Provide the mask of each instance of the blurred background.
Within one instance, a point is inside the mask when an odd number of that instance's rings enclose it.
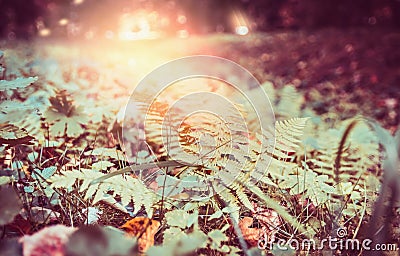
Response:
[[[400,0],[325,0],[321,1],[313,0],[261,0],[257,1],[247,0],[200,0],[196,1],[184,0],[159,1],[155,0],[56,0],[0,0],[0,35],[10,40],[19,39],[28,39],[35,36],[50,37],[61,37],[91,39],[130,40],[168,36],[186,37],[195,34],[220,33],[234,33],[242,35],[256,31],[269,31],[283,29],[313,29],[331,27],[341,28],[360,27],[400,28]]]

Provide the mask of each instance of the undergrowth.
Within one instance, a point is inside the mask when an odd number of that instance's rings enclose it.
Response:
[[[134,151],[135,164],[129,161],[123,151],[121,119],[118,113],[120,107],[107,103],[110,99],[101,98],[88,86],[110,82],[109,78],[94,67],[69,71],[69,67],[60,66],[58,71],[50,75],[36,72],[32,61],[19,66],[22,57],[13,55],[15,51],[6,51],[1,64],[8,69],[0,85],[0,112],[1,173],[0,182],[3,187],[11,186],[22,203],[22,208],[6,204],[0,206],[2,213],[9,207],[14,209],[7,214],[1,214],[0,223],[3,227],[3,237],[13,237],[35,232],[45,226],[56,223],[77,227],[98,223],[117,227],[131,217],[145,216],[162,222],[156,237],[156,245],[148,250],[149,255],[185,254],[230,255],[267,253],[258,249],[246,239],[245,230],[239,227],[244,217],[254,217],[260,208],[275,212],[279,217],[278,226],[273,227],[276,238],[302,240],[311,238],[319,241],[329,236],[335,236],[338,228],[346,229],[348,238],[364,238],[370,236],[365,224],[373,216],[375,202],[381,189],[382,160],[392,153],[382,150],[381,136],[376,136],[369,121],[360,116],[343,120],[339,113],[317,114],[303,95],[289,84],[278,89],[270,82],[263,82],[262,87],[268,94],[276,115],[275,131],[270,131],[271,137],[255,134],[250,135],[249,150],[228,151],[224,146],[204,161],[186,165],[170,159],[167,151],[160,144],[163,138],[149,136],[150,149]],[[185,179],[187,173],[198,177],[217,176],[212,187],[220,192],[210,197],[195,201],[188,199],[185,190],[173,187],[176,180]],[[198,152],[199,133],[189,125],[180,131],[179,142],[189,154]],[[230,138],[217,122],[207,120],[202,127],[223,143]],[[164,107],[161,102],[151,110],[152,126],[146,126],[150,134],[160,128],[157,120],[163,119]],[[275,139],[275,151],[260,151],[258,145],[268,139]],[[143,170],[152,169],[156,178],[147,184],[139,177]],[[265,223],[255,221],[250,228],[263,227]],[[162,188],[162,193],[153,193],[152,187]],[[82,87],[83,91],[71,90],[74,86]],[[268,252],[278,255],[275,248]],[[317,250],[309,250],[313,254],[319,254]],[[396,241],[398,235],[394,233],[392,238]]]

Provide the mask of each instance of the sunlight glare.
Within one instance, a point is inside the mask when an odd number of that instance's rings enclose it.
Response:
[[[236,34],[244,36],[242,35],[244,35],[248,34],[249,30],[247,26],[239,26],[235,28],[235,30]]]
[[[153,28],[156,25],[154,24],[157,20],[157,15],[154,13],[148,15],[144,13],[138,13],[134,14],[126,14],[122,15],[120,20],[119,35],[120,40],[138,40],[151,39],[155,39],[160,37],[160,32],[154,31]]]
[[[239,11],[234,11],[232,14],[231,23],[233,27],[236,34],[239,35],[243,36],[248,34],[250,30],[248,18],[241,12]]]

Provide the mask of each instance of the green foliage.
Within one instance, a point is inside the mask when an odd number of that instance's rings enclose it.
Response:
[[[282,121],[278,121],[275,126],[275,135],[276,141],[274,154],[274,158],[283,161],[290,161],[289,156],[290,153],[294,153],[298,150],[303,134],[304,129],[309,118],[293,118],[291,119]]]
[[[0,91],[11,90],[20,88],[24,88],[37,81],[38,79],[38,77],[29,77],[25,78],[19,77],[14,80],[10,81],[4,80],[0,80]]]
[[[207,247],[208,242],[207,235],[199,229],[198,222],[198,215],[197,211],[191,214],[183,210],[173,210],[166,213],[165,217],[166,219],[166,223],[169,227],[164,231],[163,238],[163,246],[156,246],[150,249],[148,253],[150,255],[157,255],[155,254],[162,250],[164,255],[184,255],[188,253],[194,252],[198,249]],[[187,230],[192,229],[192,232]]]
[[[301,114],[302,109],[305,102],[304,97],[301,96],[292,85],[285,85],[280,92],[280,96],[275,108],[277,115],[276,117],[278,120],[294,118],[299,117]]]
[[[383,162],[383,168],[384,172],[382,184],[380,191],[379,197],[374,206],[374,213],[368,228],[368,236],[372,239],[374,244],[381,243],[389,243],[391,239],[390,236],[390,225],[392,220],[386,212],[391,212],[395,207],[396,209],[400,197],[398,189],[400,186],[400,181],[398,173],[400,164],[400,130],[397,131],[394,137],[388,131],[384,129],[378,124],[374,122],[370,124],[376,133],[380,142],[384,148],[386,155],[386,157]],[[383,232],[377,232],[380,228]]]
[[[124,155],[123,155],[122,151],[118,150],[114,148],[96,148],[91,151],[90,151],[83,153],[87,156],[97,156],[102,159],[111,158],[111,159],[122,160]]]
[[[188,228],[194,224],[194,222],[197,222],[197,214],[188,214],[186,211],[182,210],[177,210],[166,213],[165,217],[168,225],[173,227],[177,227],[183,229]]]
[[[125,256],[138,254],[138,252],[135,239],[129,238],[121,231],[112,227],[100,227],[96,225],[90,226],[82,227],[77,231],[72,234],[66,246],[66,255],[77,256],[85,256],[98,255],[109,256],[116,255]]]
[[[357,234],[357,223],[363,223],[372,213],[371,200],[379,190],[380,139],[382,144],[387,144],[389,160],[384,167],[394,171],[398,145],[393,144],[394,139],[381,128],[376,137],[366,122],[359,120],[345,139],[339,153],[338,148],[348,126],[355,119],[343,120],[338,113],[315,114],[303,95],[290,84],[277,89],[268,81],[262,85],[269,96],[276,113],[275,130],[243,136],[243,127],[237,125],[239,118],[234,114],[229,115],[227,123],[234,128],[233,137],[225,124],[215,119],[199,116],[194,123],[180,123],[180,116],[171,116],[168,126],[178,131],[179,137],[171,139],[167,133],[160,133],[161,124],[168,106],[160,102],[155,102],[156,107],[149,110],[145,133],[151,150],[135,152],[127,157],[117,146],[121,137],[121,117],[112,118],[117,111],[103,101],[89,100],[89,95],[79,94],[78,84],[95,95],[97,89],[86,81],[73,81],[75,77],[63,78],[55,78],[56,88],[66,88],[75,83],[74,95],[64,90],[49,92],[38,78],[24,76],[11,81],[0,80],[1,106],[0,121],[0,143],[8,145],[1,148],[1,159],[12,153],[12,161],[4,164],[13,174],[0,176],[0,185],[13,184],[18,180],[18,192],[29,211],[26,215],[33,224],[47,224],[47,220],[36,218],[41,213],[49,218],[55,216],[64,223],[83,224],[82,210],[100,203],[110,204],[125,213],[138,214],[160,219],[162,225],[154,247],[147,251],[149,255],[227,254],[234,255],[242,252],[236,238],[241,234],[232,231],[231,223],[239,223],[242,216],[254,216],[254,204],[277,212],[284,223],[279,229],[278,236],[302,238],[307,237],[320,238],[330,232],[332,221],[344,223]],[[72,237],[67,249],[70,255],[128,255],[137,251],[135,242],[123,237],[117,230],[90,226],[81,229]],[[218,190],[217,195],[199,201],[177,200],[167,197],[185,195],[188,189],[179,185],[181,180],[190,181],[211,176],[212,189]],[[0,224],[7,224],[21,208],[14,189],[3,186],[0,191],[10,196],[2,197]],[[203,132],[211,135],[218,144],[211,154],[205,149],[213,147],[204,142]],[[155,177],[150,183],[138,178],[150,168]],[[250,128],[257,128],[253,113],[245,113]],[[268,144],[275,138],[275,150],[260,149],[260,144]],[[231,148],[229,143],[232,138],[247,146]],[[39,199],[45,201],[42,211],[38,214]],[[134,159],[134,165],[127,166],[126,158]],[[319,92],[312,91],[312,96],[321,99]],[[149,186],[165,193],[156,194]],[[183,149],[187,156],[181,156],[178,149]],[[127,211],[132,203],[134,207],[133,211]],[[168,149],[161,146],[166,140]],[[339,217],[334,214],[339,209]]]
[[[208,237],[209,237],[211,241],[210,248],[218,251],[226,253],[230,251],[229,250],[228,246],[224,245],[223,247],[222,242],[227,242],[229,238],[223,233],[223,231],[215,229],[216,230],[213,230],[208,233]]]
[[[12,180],[12,178],[7,176],[0,176],[0,186],[2,186],[6,184],[9,184]]]
[[[330,199],[330,195],[336,192],[335,187],[329,185],[330,181],[328,175],[319,175],[313,171],[307,170],[303,170],[299,168],[296,174],[292,174],[287,176],[285,180],[279,183],[279,187],[283,189],[289,189],[289,193],[292,195],[303,194],[308,198],[312,200],[315,205],[321,205],[325,203]]]
[[[114,176],[100,183],[93,184],[92,181],[105,175],[97,170],[87,169],[82,168],[79,170],[61,171],[60,174],[55,175],[50,179],[53,188],[64,188],[71,193],[73,188],[84,194],[84,200],[90,200],[92,205],[102,200],[107,198],[109,193],[114,197],[119,196],[122,206],[127,206],[132,201],[135,207],[134,213],[138,212],[142,206],[146,209],[147,213],[151,216],[153,212],[153,207],[157,200],[157,196],[137,179],[133,178],[130,176]]]
[[[235,247],[224,244],[229,241],[229,237],[225,233],[229,226],[230,225],[226,225],[221,229],[214,229],[207,233],[206,233],[199,229],[198,220],[198,214],[196,211],[190,214],[183,210],[173,210],[165,214],[168,227],[164,232],[163,237],[163,246],[155,246],[149,249],[148,254],[151,255],[155,255],[161,251],[164,255],[186,255],[190,253],[193,253],[200,249],[205,249],[212,250],[216,252],[226,253],[230,253],[233,255],[239,251]],[[226,207],[225,212],[232,210]]]
[[[51,135],[55,137],[60,136],[66,135],[69,137],[76,137],[80,135],[84,132],[82,125],[87,124],[89,120],[86,114],[83,113],[83,107],[76,107],[71,99],[69,99],[69,96],[66,91],[58,91],[55,97],[50,97],[50,101],[51,105],[44,115],[48,122],[52,123],[50,129]]]
[[[339,139],[336,139],[342,137],[345,129],[352,120],[342,122],[338,128],[330,128],[324,133],[324,137],[316,136],[317,142],[316,147],[310,147],[310,154],[301,162],[319,175],[328,175],[329,177],[325,182],[329,185],[335,187],[337,191],[331,195],[338,195],[348,197],[346,206],[342,209],[345,216],[350,217],[357,215],[366,207],[364,198],[365,194],[372,195],[378,192],[375,184],[373,175],[364,175],[370,170],[375,169],[379,162],[379,145],[376,137],[365,121],[361,119],[353,129],[345,142],[343,150],[340,157],[339,183],[335,185],[335,164],[338,154]],[[317,134],[321,134],[322,127],[320,127]],[[335,202],[340,205],[344,202]]]
[[[37,179],[41,178],[42,179],[46,180],[48,179],[56,172],[57,168],[56,166],[49,166],[51,167],[47,167],[42,170],[37,169],[36,168],[32,174],[32,178]]]
[[[184,233],[181,229],[175,227],[167,229],[164,233],[164,241],[162,246],[154,246],[149,249],[147,253],[149,256],[153,255],[155,256],[160,254],[170,256],[181,255],[185,255],[196,252],[198,249],[207,247],[208,242],[208,238],[206,234],[199,230],[194,230],[188,234]]]

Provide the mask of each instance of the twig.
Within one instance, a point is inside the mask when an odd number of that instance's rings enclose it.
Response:
[[[93,185],[104,181],[105,180],[117,175],[124,174],[132,171],[136,171],[145,169],[169,167],[194,166],[193,167],[197,166],[189,163],[180,162],[173,160],[169,160],[167,161],[162,161],[154,163],[149,163],[137,165],[131,165],[114,172],[105,175],[92,181],[89,185]]]

